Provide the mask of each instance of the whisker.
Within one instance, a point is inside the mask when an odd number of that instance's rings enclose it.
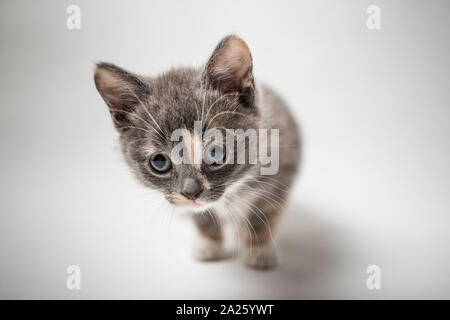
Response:
[[[272,206],[275,210],[279,210],[283,208],[284,206],[284,204],[280,203],[280,202],[273,198],[270,197],[274,195],[266,195],[260,192],[254,190],[248,189],[242,189],[245,190],[245,191],[257,196],[258,197],[265,201]],[[272,201],[276,203],[278,205],[277,207],[272,204]],[[281,200],[284,201],[284,199]],[[258,190],[261,191],[263,190]]]
[[[221,115],[227,114],[231,114],[244,116],[248,116],[248,114],[240,113],[242,112],[228,111],[224,111],[222,112],[221,112],[215,115],[209,122],[207,127],[206,129],[207,131],[209,127],[214,120],[216,118]]]
[[[255,237],[255,242],[257,243],[258,247],[258,255],[260,252],[260,246],[258,242],[257,241],[257,235],[256,231],[253,227],[248,218],[244,215],[242,215],[243,221],[244,219],[244,224],[246,227],[248,231],[250,238],[250,252],[252,252],[253,248],[253,238],[250,229],[251,228],[253,233]],[[236,207],[233,202],[227,200],[226,198],[226,203],[236,209]]]
[[[208,208],[207,211],[214,223],[217,228],[219,225],[216,220],[213,213],[210,211],[210,208]]]
[[[249,210],[257,216],[266,227],[272,243],[273,244],[276,251],[278,252],[278,249],[275,242],[269,225],[269,221],[266,215],[262,212],[260,208],[254,204],[242,198],[239,199],[243,201],[249,205],[250,205],[259,211],[265,219],[265,222],[260,216],[260,215],[255,212],[252,208],[248,208]]]
[[[161,138],[166,139],[165,137],[161,136],[161,134],[149,123],[145,120],[134,113],[123,110],[115,109],[109,109],[115,112],[118,112],[128,114],[142,121],[146,124],[148,129],[151,129],[155,131]]]
[[[262,175],[261,174],[260,178],[265,178],[278,183],[287,189],[289,189],[289,185],[288,187],[286,184],[284,184],[278,180],[268,176]]]
[[[119,129],[124,129],[131,128],[141,130],[148,133],[150,133],[152,132],[148,130],[140,127],[132,126],[124,126],[116,128]]]
[[[129,92],[136,98],[140,105],[141,106],[143,107],[147,114],[159,129],[163,139],[167,140],[167,136],[166,138],[163,131],[161,128],[154,118],[150,113],[145,105],[141,100],[134,92],[130,87],[129,85],[125,83],[125,85]]]
[[[196,108],[197,121],[200,121],[199,107],[196,101],[194,99],[194,101]]]
[[[230,93],[223,95],[216,99],[211,105],[208,110],[206,114],[205,121],[205,123],[207,119],[211,109],[213,108],[216,103],[226,97],[231,95],[235,95],[235,93]]]
[[[205,88],[204,92],[202,104],[202,117],[201,119],[203,125],[204,118],[203,120],[204,112],[204,108],[206,96],[206,90]]]
[[[269,182],[265,181],[258,180],[263,177],[261,176],[253,178],[250,180],[249,181],[250,183],[253,182],[260,184],[262,184],[267,185],[276,189],[283,192],[287,193],[288,191],[288,190],[280,188],[277,186]]]

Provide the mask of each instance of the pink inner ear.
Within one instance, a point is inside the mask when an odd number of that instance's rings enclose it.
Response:
[[[97,70],[96,75],[98,88],[108,106],[109,106],[111,112],[119,111],[134,101],[133,93],[130,88],[129,85],[112,72],[105,70]]]
[[[230,90],[241,90],[251,85],[252,81],[252,57],[249,48],[243,40],[237,37],[232,37],[227,40],[223,47],[218,50],[218,52],[213,55],[213,60],[210,68],[212,80],[220,86],[227,91]]]

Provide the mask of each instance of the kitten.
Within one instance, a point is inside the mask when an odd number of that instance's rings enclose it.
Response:
[[[241,222],[243,248],[242,259],[246,265],[256,268],[267,269],[275,266],[277,258],[272,236],[272,232],[282,212],[299,163],[300,153],[300,141],[297,125],[282,99],[272,90],[264,86],[256,86],[253,76],[253,66],[251,53],[245,42],[237,36],[232,35],[222,39],[203,68],[176,68],[153,78],[142,77],[108,63],[97,63],[94,79],[97,89],[108,106],[115,126],[120,134],[121,148],[127,162],[141,182],[150,188],[159,190],[172,205],[192,214],[199,238],[194,249],[194,256],[200,260],[216,260],[223,257],[223,232],[220,221],[227,216]],[[241,130],[279,129],[279,143],[267,138],[269,154],[279,155],[276,172],[264,176],[261,170],[264,166],[260,160],[256,163],[229,161],[236,153],[238,143],[247,147],[244,159],[249,160],[250,138],[234,138],[230,145],[207,148],[202,135],[206,129],[215,128],[226,136],[228,130]],[[180,155],[192,159],[199,145],[203,157],[212,156],[212,161],[177,162],[172,158],[173,150],[180,140],[184,148]],[[172,135],[177,130],[182,132],[182,139],[173,142]]]

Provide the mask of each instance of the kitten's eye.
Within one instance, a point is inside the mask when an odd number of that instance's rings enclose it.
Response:
[[[219,165],[223,164],[225,159],[225,155],[224,151],[222,147],[218,145],[210,145],[207,149],[205,153],[205,156],[207,164],[212,165]]]
[[[171,161],[167,155],[163,153],[156,153],[151,156],[150,161],[152,168],[161,173],[164,173],[170,170],[172,165]]]

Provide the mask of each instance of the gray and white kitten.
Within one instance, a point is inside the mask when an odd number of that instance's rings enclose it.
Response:
[[[198,240],[193,251],[196,258],[203,261],[224,258],[222,220],[227,216],[240,221],[243,243],[242,260],[248,266],[265,269],[275,266],[277,258],[272,236],[273,230],[282,212],[299,163],[300,153],[300,141],[297,125],[282,99],[272,90],[264,86],[256,86],[253,76],[253,66],[251,53],[245,42],[237,36],[232,35],[223,39],[217,46],[207,63],[201,68],[179,68],[168,71],[155,78],[142,77],[108,63],[98,63],[95,72],[95,85],[108,107],[115,125],[120,134],[121,148],[127,162],[141,182],[150,188],[160,191],[171,204],[192,214],[198,233]],[[185,132],[182,141],[190,152],[195,138],[194,126],[196,121],[203,121],[203,128],[232,129],[279,129],[279,146],[268,146],[270,152],[279,152],[279,169],[276,174],[268,176],[260,174],[261,163],[252,164],[248,163],[174,163],[170,157],[172,149],[179,142],[169,139],[174,131],[181,128]],[[248,146],[248,138],[243,141]]]

